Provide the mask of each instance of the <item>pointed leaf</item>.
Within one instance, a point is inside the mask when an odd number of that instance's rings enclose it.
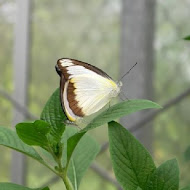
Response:
[[[61,139],[61,137],[65,129],[65,125],[64,123],[67,119],[67,118],[64,113],[61,106],[60,98],[60,94],[59,87],[52,95],[47,102],[41,114],[41,119],[49,123],[51,127],[50,133],[52,136],[54,141],[59,142]]]
[[[48,143],[47,134],[50,130],[50,125],[44,121],[40,120],[38,120],[33,123],[20,123],[16,125],[16,130],[18,135],[22,141],[29,145],[33,145],[40,146],[44,148],[44,147],[48,147]]]
[[[135,190],[139,187],[143,189],[145,188],[146,184],[151,173],[155,170],[155,166],[153,161],[150,155],[140,142],[137,141],[124,127],[117,123],[112,121],[108,124],[109,128],[110,153],[112,161],[112,163],[115,175],[118,181],[122,186],[125,190]]]
[[[43,159],[40,156],[35,150],[34,148],[26,144],[20,140],[15,131],[13,131],[7,128],[1,127],[0,128],[0,144],[13,149],[20,152],[25,154],[37,160],[42,163],[44,163]]]
[[[159,105],[151,101],[147,100],[130,100],[122,102],[121,102],[109,108],[108,110],[104,111],[92,120],[85,128],[80,131],[82,132],[87,131],[102,125],[111,121],[122,117],[130,114],[144,109],[153,108],[161,108]]]
[[[178,164],[176,159],[171,160],[167,161],[160,166],[154,171],[150,177],[150,178],[147,184],[146,190],[178,190],[179,188],[179,171]]]
[[[49,190],[49,188],[48,187],[40,188],[30,188],[15,184],[11,183],[0,183],[0,190]]]

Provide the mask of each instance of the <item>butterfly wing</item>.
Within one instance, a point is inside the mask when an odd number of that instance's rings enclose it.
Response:
[[[67,59],[60,59],[57,64],[62,81],[61,84],[61,95],[62,105],[67,115],[69,120],[75,121],[77,117],[82,117],[93,114],[98,111],[103,107],[110,101],[112,97],[117,95],[119,92],[119,88],[117,84],[105,73],[99,69],[93,66],[86,63],[75,60]]]

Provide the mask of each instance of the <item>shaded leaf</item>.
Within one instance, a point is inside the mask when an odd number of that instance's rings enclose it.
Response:
[[[176,159],[171,160],[167,161],[160,166],[154,171],[150,177],[150,178],[147,184],[146,190],[178,190],[179,188],[179,171],[178,164]]]
[[[183,38],[185,40],[190,40],[190,35]]]
[[[190,190],[190,185],[186,187],[181,189],[182,190]]]
[[[190,161],[190,146],[186,148],[188,149],[185,150],[184,156],[186,161]]]
[[[139,142],[122,126],[118,123],[117,123],[113,121],[108,124],[109,128],[110,153],[113,167],[115,175],[118,181],[122,186],[125,190],[135,190],[139,187],[143,189],[145,188],[147,182],[149,177],[154,170],[156,169],[153,161],[150,155],[140,142]]]
[[[78,133],[78,129],[71,127],[66,127],[65,131],[62,137],[62,142],[64,145],[62,157],[62,164],[65,168],[66,167],[67,159],[67,143],[68,139]]]
[[[106,110],[101,113],[90,122],[85,128],[80,131],[82,132],[87,131],[102,125],[111,121],[122,117],[130,114],[144,109],[153,108],[161,108],[159,105],[151,101],[147,100],[127,100],[129,101],[124,101],[117,104],[111,107],[107,110]]]
[[[67,146],[67,152],[68,158],[64,158],[64,163],[66,160],[69,161],[68,170],[68,176],[74,188],[74,190],[78,190],[81,180],[86,171],[89,167],[92,161],[93,161],[100,149],[99,145],[97,143],[93,138],[88,135],[81,134],[77,133],[79,131],[75,128],[67,127],[65,132],[62,138],[64,143],[66,141],[66,137],[68,142],[63,144],[65,149]]]
[[[11,183],[0,183],[0,190],[49,190],[49,188],[48,187],[40,188],[30,188],[15,184]]]
[[[22,153],[26,154],[26,155],[31,157],[37,160],[42,163],[44,163],[43,159],[40,156],[35,150],[34,148],[26,144],[20,140],[15,131],[13,131],[7,128],[1,127],[0,128],[0,144],[13,149]]]
[[[38,120],[33,123],[20,123],[16,125],[16,130],[18,135],[22,141],[29,145],[33,145],[40,146],[44,148],[44,147],[48,147],[48,143],[47,134],[50,130],[50,125],[44,121],[40,120]]]
[[[61,137],[65,129],[65,125],[64,123],[67,119],[67,118],[64,113],[62,109],[60,100],[60,96],[59,87],[52,95],[47,102],[41,114],[41,119],[49,123],[51,127],[50,133],[54,141],[59,142],[61,139]]]
[[[83,136],[85,133],[85,132],[83,133],[77,133],[68,139],[67,144],[67,163],[68,165],[71,158],[73,152],[80,140]]]

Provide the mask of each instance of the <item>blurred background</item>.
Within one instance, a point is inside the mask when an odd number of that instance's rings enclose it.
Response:
[[[124,118],[120,121],[134,133],[137,138],[149,149],[157,165],[169,159],[177,158],[180,168],[180,186],[186,186],[189,182],[190,161],[184,156],[190,145],[190,73],[190,42],[183,40],[185,36],[190,35],[190,1],[164,0],[82,0],[75,1],[57,0],[52,1],[48,0],[0,0],[0,111],[0,126],[14,128],[15,124],[21,121],[38,118],[46,102],[50,96],[59,85],[59,78],[54,69],[57,59],[64,57],[72,58],[87,62],[100,68],[118,81],[137,61],[137,66],[122,80],[123,84],[122,93],[129,99],[141,98],[151,99],[166,108],[158,111],[150,110],[146,112],[140,112],[129,117]],[[65,188],[63,183],[52,173],[32,159],[26,158],[6,148],[0,146],[0,182],[12,182],[23,184],[33,188],[48,185],[53,190]],[[96,161],[88,171],[82,181],[81,189],[85,190],[89,189],[94,190],[115,190],[119,189],[114,177],[111,166],[107,144],[107,127],[101,127],[89,133],[102,145],[102,151],[97,157]]]

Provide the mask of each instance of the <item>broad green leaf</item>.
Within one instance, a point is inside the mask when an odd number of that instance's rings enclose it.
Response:
[[[54,141],[59,142],[61,139],[61,137],[65,129],[65,125],[64,123],[66,120],[67,119],[62,109],[60,100],[60,96],[59,87],[52,95],[47,102],[41,114],[41,119],[49,123],[51,127],[50,133],[52,136]]]
[[[186,187],[181,189],[182,190],[190,190],[190,185]]]
[[[153,161],[150,155],[146,149],[144,148],[142,144],[135,139],[130,132],[129,132],[122,126],[118,123],[117,123],[113,121],[108,124],[109,128],[110,153],[113,167],[115,175],[118,181],[124,189],[125,190],[135,190],[139,187],[143,189],[145,188],[146,184],[151,173],[156,169]]]
[[[179,171],[178,164],[176,159],[171,160],[167,161],[160,166],[154,171],[150,177],[148,182],[147,185],[146,190],[178,190],[179,188]]]
[[[139,187],[138,186],[136,190],[143,190]]]
[[[190,35],[183,38],[185,40],[190,40]]]
[[[16,125],[16,130],[18,135],[22,141],[29,145],[33,145],[40,146],[44,148],[48,147],[48,141],[47,134],[50,130],[50,125],[44,121],[40,120],[38,120],[33,123],[20,123]]]
[[[190,146],[186,148],[188,149],[185,150],[184,156],[186,161],[190,161]]]
[[[7,128],[1,127],[0,128],[0,144],[13,149],[22,153],[26,154],[28,156],[32,157],[32,158],[37,160],[42,163],[44,163],[43,159],[40,156],[35,150],[34,148],[26,144],[20,140],[15,131],[13,131]]]
[[[67,147],[68,158],[66,159],[65,157],[64,161],[67,160],[71,162],[69,162],[68,171],[68,176],[74,188],[74,190],[78,190],[82,178],[86,171],[89,167],[92,161],[93,161],[100,149],[100,148],[96,141],[91,137],[89,135],[77,133],[78,130],[75,128],[67,127],[62,138],[64,143],[64,141],[68,142],[64,144],[64,149]],[[72,157],[69,159],[70,155]]]
[[[87,131],[91,129],[95,128],[111,121],[122,117],[130,114],[144,109],[153,108],[159,108],[161,107],[157,104],[151,101],[147,100],[129,100],[127,101],[121,102],[111,107],[107,110],[106,110],[101,113],[90,122],[85,128],[80,131],[82,132]]]
[[[48,187],[40,188],[30,188],[15,184],[11,183],[0,183],[0,190],[49,190],[49,188]]]

